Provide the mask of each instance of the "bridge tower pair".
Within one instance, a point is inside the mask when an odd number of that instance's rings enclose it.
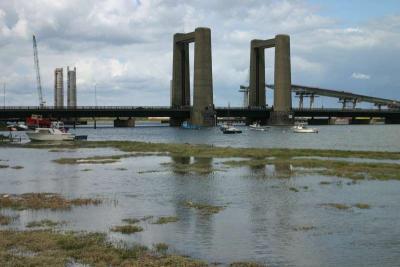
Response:
[[[175,33],[173,43],[173,72],[171,86],[171,106],[174,108],[191,107],[190,87],[189,52],[189,43],[195,42],[194,63],[194,78],[193,103],[190,114],[190,120],[193,125],[204,126],[214,126],[216,121],[213,98],[212,64],[211,41],[211,30],[208,28],[196,28],[194,32],[188,33]],[[265,49],[275,47],[275,79],[274,102],[273,112],[270,113],[269,124],[276,125],[283,125],[292,124],[293,120],[291,114],[292,105],[291,96],[291,76],[290,53],[290,39],[288,35],[276,35],[274,39],[264,40],[251,40],[250,67],[250,87],[249,104],[250,108],[266,108],[265,80]],[[182,119],[176,118],[171,118],[170,121],[171,126],[178,126],[182,124]]]
[[[211,43],[211,30],[208,28],[196,28],[194,32],[188,33],[175,33],[173,41],[173,70],[171,86],[171,106],[174,108],[191,107],[190,87],[189,51],[189,43],[194,42],[194,74],[193,105],[190,114],[190,120],[193,125],[204,126],[215,126],[215,114],[213,100],[212,60]],[[171,126],[180,126],[183,119],[171,118],[170,121]]]
[[[249,108],[266,108],[265,73],[265,49],[275,47],[274,84],[275,82],[273,111],[270,114],[268,124],[275,125],[285,125],[292,124],[293,120],[291,114],[292,105],[291,92],[291,75],[290,52],[290,37],[287,35],[276,35],[274,39],[262,40],[255,39],[251,41],[250,62],[250,77],[249,100]]]

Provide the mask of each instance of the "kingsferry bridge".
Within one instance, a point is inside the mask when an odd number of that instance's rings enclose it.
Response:
[[[150,117],[162,117],[179,119],[180,121],[189,120],[191,112],[191,107],[178,107],[176,108],[164,106],[152,106],[154,107],[138,106],[80,106],[72,108],[67,108],[28,106],[7,106],[0,109],[0,119],[5,120],[10,119],[23,121],[28,117],[34,115],[40,115],[47,118],[60,119],[77,120],[81,118],[127,118]],[[354,122],[358,118],[382,118],[387,124],[400,123],[400,109],[354,109],[332,108],[292,108],[291,116],[294,118],[308,118],[312,120],[336,118],[351,118]],[[273,108],[249,107],[214,107],[214,113],[215,119],[240,118],[244,121],[268,121]]]
[[[249,86],[241,88],[247,98],[245,107],[214,107],[211,29],[200,27],[188,33],[175,33],[173,37],[173,47],[172,74],[170,84],[170,106],[166,107],[134,106],[76,106],[76,98],[67,107],[55,100],[55,107],[37,106],[8,106],[0,107],[0,120],[23,120],[33,115],[37,115],[58,120],[76,121],[82,118],[115,118],[114,125],[118,127],[125,127],[134,126],[134,119],[140,117],[167,117],[171,126],[180,126],[183,121],[190,121],[193,125],[202,126],[214,126],[218,120],[230,119],[244,121],[248,123],[257,121],[262,124],[277,125],[293,125],[296,118],[306,119],[310,123],[328,124],[332,118],[346,118],[352,123],[363,123],[378,118],[385,123],[400,123],[400,101],[367,96],[336,90],[332,90],[292,84],[291,69],[290,36],[283,34],[277,34],[273,39],[254,39],[250,41]],[[265,49],[274,48],[274,85],[269,87],[274,88],[273,99],[273,107],[267,107],[266,102],[266,87],[265,66]],[[332,97],[337,98],[343,103],[343,108],[314,108],[313,103],[316,96]],[[191,97],[189,53],[190,43],[194,43],[193,86],[193,94]],[[378,108],[374,109],[359,109],[355,107],[358,102],[367,102],[372,103]],[[299,108],[294,108],[292,104],[293,94],[299,98]],[[310,108],[304,108],[303,97],[310,97]],[[350,103],[352,107],[345,107]]]

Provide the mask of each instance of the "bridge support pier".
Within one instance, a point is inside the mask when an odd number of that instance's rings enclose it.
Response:
[[[195,42],[194,63],[194,75],[193,106],[191,110],[190,120],[193,125],[202,126],[215,126],[215,114],[213,100],[212,62],[211,43],[211,30],[208,28],[196,28],[194,32],[184,34],[178,33],[174,35],[173,66],[173,77],[171,85],[171,107],[177,107],[190,106],[190,86],[189,55],[189,43]],[[175,118],[171,118],[171,126],[179,126],[183,120]]]
[[[131,118],[125,119],[127,120],[118,118],[114,120],[114,127],[119,128],[135,127],[135,119],[130,117]]]
[[[265,53],[264,49],[275,47],[275,74],[275,80],[274,101],[273,110],[269,119],[268,123],[274,125],[291,125],[294,121],[291,111],[292,107],[291,89],[291,75],[290,52],[290,37],[287,35],[276,35],[274,39],[264,40],[251,40],[250,65],[250,84],[249,103],[250,107],[265,108],[266,104],[265,93]]]
[[[274,110],[271,114],[269,123],[273,125],[290,125],[294,123],[294,120],[291,111],[292,107],[291,86],[291,74],[290,51],[290,37],[287,35],[277,35],[275,38],[275,75],[274,106]]]

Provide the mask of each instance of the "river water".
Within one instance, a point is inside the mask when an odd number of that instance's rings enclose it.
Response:
[[[82,149],[53,152],[43,149],[4,148],[0,149],[0,163],[12,166],[21,165],[24,169],[0,168],[0,193],[53,192],[60,193],[67,197],[98,197],[106,200],[101,206],[78,207],[68,211],[20,211],[18,219],[10,226],[23,229],[27,222],[44,218],[67,222],[62,228],[75,230],[106,231],[112,240],[120,240],[148,245],[163,242],[169,244],[172,251],[224,265],[234,261],[252,260],[272,266],[397,266],[400,261],[400,182],[366,180],[354,183],[347,179],[314,175],[297,175],[291,172],[291,166],[267,166],[263,168],[240,167],[220,169],[220,159],[175,158],[167,156],[149,156],[124,158],[113,164],[95,164],[61,165],[52,160],[64,157],[79,157],[122,154],[114,149]],[[165,127],[139,127],[132,129],[117,129],[109,128],[95,129],[83,128],[75,130],[79,134],[88,134],[91,140],[132,140],[160,142],[204,143],[224,146],[257,147],[299,147],[365,150],[381,150],[400,151],[400,126],[320,126],[320,134],[295,134],[286,128],[273,128],[265,133],[246,130],[240,135],[223,135],[216,129],[194,131]],[[131,235],[125,235],[108,232],[112,226],[123,224],[122,219],[132,217],[139,218],[144,216],[178,216],[180,221],[163,225],[140,222],[145,231]],[[217,169],[208,173],[182,173],[167,163],[195,162],[199,161]],[[226,206],[224,210],[215,215],[205,215],[181,204],[186,201]],[[358,209],[340,210],[321,206],[325,203],[341,203],[349,205],[364,203],[371,205],[371,209]],[[321,185],[320,181],[330,181],[329,185]],[[5,213],[16,213],[6,209]],[[294,186],[299,192],[291,191]]]

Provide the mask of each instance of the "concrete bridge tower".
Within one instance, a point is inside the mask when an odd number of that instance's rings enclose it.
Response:
[[[291,92],[291,75],[290,52],[290,37],[287,35],[276,35],[274,39],[264,40],[258,40],[256,39],[251,41],[250,62],[250,84],[249,105],[250,107],[265,108],[266,104],[265,83],[265,53],[264,49],[275,47],[275,57],[274,76],[275,83],[274,98],[273,111],[270,116],[268,123],[274,125],[289,125],[294,123],[291,114],[292,107]]]
[[[190,120],[193,125],[202,126],[215,126],[215,114],[213,100],[212,62],[211,41],[211,30],[208,28],[196,28],[194,32],[188,33],[178,33],[174,35],[173,46],[173,70],[171,87],[171,104],[173,108],[190,107],[190,79],[189,56],[189,43],[194,42],[194,76],[193,105],[191,108]],[[183,120],[176,118],[171,118],[170,123],[173,126],[179,126]]]

